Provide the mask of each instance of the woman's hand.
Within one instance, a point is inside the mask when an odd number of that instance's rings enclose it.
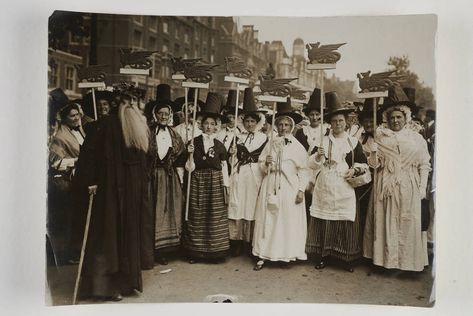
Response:
[[[351,169],[349,169],[345,172],[344,177],[346,179],[351,178],[355,175],[355,171],[352,167]]]
[[[236,154],[237,151],[236,148],[235,149],[232,145],[229,149],[229,154],[232,155]]]
[[[304,198],[304,192],[303,192],[299,190],[296,197],[295,203],[298,204],[302,203]]]
[[[88,187],[88,192],[90,196],[92,194],[95,195],[97,191],[98,185],[92,185]]]
[[[268,166],[273,163],[273,159],[271,155],[268,155],[266,158],[266,162],[265,162],[267,166]]]
[[[317,150],[317,154],[316,154],[315,158],[317,162],[321,161],[322,158],[325,157],[325,151],[323,147],[319,147]]]
[[[189,153],[193,153],[194,151],[194,145],[190,144],[188,146],[188,151]]]

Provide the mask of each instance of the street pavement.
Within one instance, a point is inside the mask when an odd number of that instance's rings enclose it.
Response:
[[[396,272],[390,274],[372,270],[370,264],[362,263],[356,267],[354,272],[350,273],[334,265],[330,265],[322,270],[316,270],[311,262],[307,261],[292,263],[286,269],[275,263],[266,264],[262,271],[253,271],[253,261],[246,256],[228,258],[226,262],[220,264],[204,263],[190,264],[182,259],[172,259],[167,266],[156,265],[153,270],[143,271],[143,292],[125,298],[119,303],[209,302],[229,298],[236,303],[335,303],[396,305],[425,307],[433,305],[430,301],[433,283],[432,272],[430,267],[423,272],[412,275]],[[58,267],[47,267],[48,279],[46,305],[67,305],[72,303],[73,290],[78,265],[66,265]],[[79,301],[79,304],[90,304],[105,303],[100,301]],[[159,271],[172,270],[163,274]],[[223,296],[211,297],[218,294],[223,294]],[[105,302],[110,305],[118,303]]]

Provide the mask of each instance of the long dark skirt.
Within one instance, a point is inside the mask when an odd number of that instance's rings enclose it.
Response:
[[[180,245],[181,224],[182,202],[182,190],[177,173],[173,170],[170,176],[164,168],[157,168],[155,172],[155,187],[153,191],[155,199],[154,206],[155,221],[154,244],[154,249],[162,252],[177,249]]]
[[[225,203],[223,180],[222,172],[218,170],[207,169],[193,171],[191,179],[191,184],[190,201],[188,219],[184,228],[183,235],[183,246],[189,256],[195,258],[219,258],[226,257],[229,252],[229,237],[228,212]]]
[[[317,256],[326,257],[328,256],[336,258],[346,262],[350,262],[362,257],[362,233],[359,209],[358,206],[354,222],[348,221],[339,221],[325,220],[313,217],[310,217],[308,229],[308,234],[306,246],[306,252],[309,254],[314,254]]]

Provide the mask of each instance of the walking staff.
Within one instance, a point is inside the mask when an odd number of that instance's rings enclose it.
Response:
[[[73,296],[73,303],[71,304],[75,305],[76,303],[78,291],[79,289],[83,263],[85,254],[85,250],[87,242],[89,228],[90,224],[90,220],[93,203],[94,195],[96,194],[97,186],[90,186],[89,188],[88,186],[89,192],[89,198],[88,209],[87,213],[85,229],[83,239],[80,258],[78,269],[77,277],[76,278]]]

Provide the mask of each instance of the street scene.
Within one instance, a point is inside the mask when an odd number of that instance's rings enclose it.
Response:
[[[265,17],[147,16],[55,11],[48,20],[48,148],[46,254],[46,305],[209,302],[214,303],[320,303],[369,304],[432,307],[435,303],[435,150],[436,115],[434,51],[437,21],[434,15],[313,18]]]

